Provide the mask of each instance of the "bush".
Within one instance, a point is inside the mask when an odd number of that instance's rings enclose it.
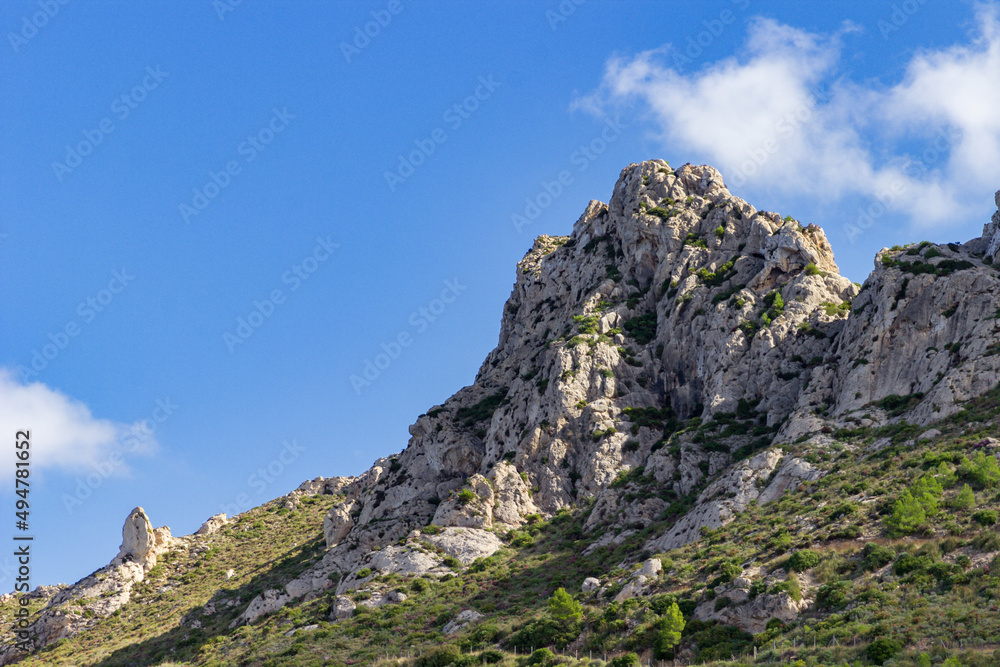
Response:
[[[480,661],[484,664],[494,664],[502,662],[504,659],[504,654],[500,651],[492,649],[489,649],[479,654]]]
[[[730,562],[726,562],[721,565],[719,569],[719,579],[721,579],[721,583],[727,583],[733,581],[742,574],[742,567],[736,564]]]
[[[769,293],[764,297],[763,302],[767,308],[766,312],[761,315],[761,320],[765,326],[782,314],[784,310],[784,302],[781,293],[776,290]]]
[[[532,652],[525,665],[536,665],[545,666],[555,664],[556,655],[552,651],[546,648],[540,648]]]
[[[896,552],[891,547],[881,545],[874,543],[867,543],[862,552],[865,568],[872,570],[877,570],[891,562],[896,558]]]
[[[848,599],[851,586],[849,581],[838,581],[825,584],[820,587],[817,593],[816,602],[818,606],[830,609],[840,609],[846,606]]]
[[[514,547],[528,547],[534,545],[534,540],[530,534],[524,531],[512,531],[510,535],[510,544]]]
[[[477,498],[476,494],[470,489],[462,489],[458,494],[457,498],[460,504],[466,505],[471,502]]]
[[[648,343],[654,339],[656,334],[657,321],[657,317],[655,313],[649,313],[644,315],[632,318],[626,321],[623,326],[628,335],[634,339],[639,344],[643,345]]]
[[[417,667],[445,667],[461,660],[462,656],[460,649],[454,645],[446,645],[434,649],[418,658],[415,663]]]
[[[870,643],[866,649],[866,653],[869,659],[876,664],[881,665],[900,651],[901,647],[896,641],[887,638],[881,637]]]
[[[632,652],[617,657],[613,659],[608,663],[608,667],[637,667],[641,665],[639,657],[636,653]]]
[[[696,662],[708,662],[718,660],[729,660],[731,655],[740,654],[753,647],[753,635],[738,628],[713,621],[704,622],[693,620],[688,623],[686,635],[688,641],[697,646]]]
[[[910,554],[902,553],[893,565],[893,571],[896,575],[901,576],[922,570],[931,565],[933,561],[929,556],[917,556]]]
[[[785,581],[773,585],[767,592],[771,594],[777,594],[783,592],[788,593],[791,598],[796,601],[801,601],[802,597],[798,579],[793,572],[790,571]]]
[[[968,484],[965,483],[952,503],[952,507],[959,510],[968,510],[973,508],[976,502],[975,495],[971,488]]]
[[[371,568],[360,568],[356,573],[356,577],[360,579],[366,578],[372,574]]]
[[[972,542],[974,547],[981,551],[987,552],[1000,550],[1000,534],[992,530],[988,529],[982,531],[974,537]]]
[[[992,526],[996,524],[998,520],[998,515],[997,511],[991,510],[981,510],[976,512],[972,516],[972,520],[977,523],[983,526]]]
[[[521,626],[510,638],[507,643],[512,646],[554,646],[558,648],[563,648],[579,636],[582,625],[576,621],[565,622],[547,617],[543,618],[530,620]]]
[[[731,605],[732,603],[732,599],[725,596],[721,596],[716,599],[714,605],[714,611],[718,612],[719,611]]]
[[[788,569],[792,571],[797,571],[801,572],[811,568],[818,564],[820,559],[818,554],[814,551],[807,549],[803,549],[795,552],[788,560]]]

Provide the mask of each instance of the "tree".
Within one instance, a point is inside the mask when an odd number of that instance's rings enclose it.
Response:
[[[926,516],[934,516],[938,510],[938,501],[944,492],[941,483],[936,479],[929,475],[924,475],[918,479],[916,483],[911,487],[911,494],[920,504],[923,508]]]
[[[993,456],[988,456],[982,451],[978,451],[970,462],[969,458],[963,457],[961,465],[961,470],[963,474],[970,477],[977,483],[987,488],[991,488],[1000,484],[1000,467]]]
[[[953,468],[948,464],[942,461],[938,466],[936,470],[937,478],[944,487],[950,487],[956,480],[957,476]]]
[[[972,509],[975,505],[976,500],[975,495],[971,488],[968,484],[965,484],[959,492],[952,504],[955,509],[964,510]]]
[[[657,624],[657,632],[654,644],[655,658],[660,659],[673,658],[673,649],[680,643],[683,630],[686,624],[682,613],[677,603],[673,602],[666,610]]]
[[[548,601],[550,612],[555,618],[561,621],[575,622],[582,618],[582,606],[571,595],[566,592],[565,588],[559,587]]]
[[[917,530],[926,520],[926,513],[921,503],[911,495],[909,491],[905,491],[894,504],[892,515],[885,520],[890,536],[899,536],[911,534]]]

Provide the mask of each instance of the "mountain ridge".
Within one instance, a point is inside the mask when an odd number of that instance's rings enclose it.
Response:
[[[316,478],[279,501],[291,512],[306,499],[333,497],[323,520],[323,549],[296,575],[258,594],[227,624],[234,631],[293,605],[333,595],[332,619],[349,618],[357,607],[349,596],[381,576],[443,577],[482,562],[515,543],[525,527],[587,507],[581,531],[600,535],[585,547],[590,553],[641,538],[633,558],[680,549],[731,523],[749,508],[780,502],[787,492],[831,473],[817,461],[784,450],[797,443],[820,450],[836,444],[836,432],[905,426],[925,432],[1000,384],[1000,261],[1000,210],[984,227],[983,236],[963,244],[918,244],[879,251],[873,272],[860,287],[840,275],[823,229],[756,208],[728,191],[717,169],[652,160],[624,168],[607,204],[592,200],[566,237],[539,236],[517,265],[517,279],[503,311],[497,346],[484,359],[474,382],[416,419],[408,446],[356,477]],[[231,520],[213,516],[196,536],[173,538],[136,508],[127,520],[121,553],[107,568],[47,596],[35,619],[37,649],[83,632],[127,606],[134,588],[157,567],[157,557],[221,532]],[[729,622],[759,634],[773,617],[791,622],[805,606],[776,594],[767,606]],[[8,643],[0,659],[5,665],[27,655]],[[641,594],[646,583],[634,579],[624,600]],[[397,604],[389,590],[378,593],[380,604]],[[81,599],[90,616],[66,611]],[[654,483],[655,496],[639,490]]]

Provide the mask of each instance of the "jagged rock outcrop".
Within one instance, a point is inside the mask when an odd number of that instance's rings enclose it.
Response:
[[[131,597],[133,588],[156,563],[157,556],[170,548],[175,542],[168,527],[154,529],[142,507],[136,507],[127,517],[123,527],[123,540],[118,554],[108,565],[70,586],[49,590],[52,594],[47,603],[32,619],[33,649],[38,650],[61,639],[74,635],[93,626],[101,619],[111,615],[127,604]],[[0,648],[0,665],[10,664],[26,655],[13,644]]]
[[[356,609],[356,605],[348,596],[336,596],[330,615],[331,621],[339,621],[352,617]]]
[[[700,620],[717,620],[755,634],[764,631],[769,620],[776,619],[786,623],[795,621],[800,613],[809,606],[807,601],[796,601],[787,593],[763,594],[748,600],[748,591],[736,588],[725,593],[736,603],[716,611],[713,602],[708,602],[698,606],[695,611],[695,617]]]
[[[280,609],[293,598],[279,589],[268,589],[262,594],[254,598],[241,616],[234,620],[230,625],[232,629],[242,624],[251,623],[260,617]]]
[[[318,477],[304,482],[292,492],[308,496],[323,495],[338,495],[342,493],[344,488],[351,484],[355,479],[354,477]]]
[[[328,548],[336,546],[350,531],[354,525],[354,518],[352,514],[355,506],[355,501],[339,503],[333,507],[324,519],[324,523],[323,528],[326,545]]]
[[[118,556],[113,560],[112,564],[136,562],[146,571],[155,566],[157,554],[170,546],[171,539],[170,530],[166,527],[154,530],[150,521],[142,507],[136,507],[129,514],[123,527],[123,539]]]
[[[484,616],[473,610],[463,610],[444,626],[442,632],[445,636],[454,634],[460,631],[470,624],[478,621]]]
[[[225,513],[220,513],[213,516],[206,520],[201,527],[197,530],[195,534],[200,535],[209,535],[214,533],[221,529],[227,522],[227,518]]]
[[[978,244],[921,244],[902,249],[880,251],[876,259],[876,268],[855,299],[845,329],[836,340],[829,358],[824,360],[824,380],[801,397],[803,406],[827,405],[835,417],[860,410],[871,404],[888,400],[889,413],[899,414],[905,408],[912,423],[927,424],[958,411],[956,405],[995,387],[1000,378],[996,315],[1000,306],[1000,273],[977,254],[969,251]]]
[[[772,448],[758,454],[751,459],[735,465],[706,487],[699,496],[695,508],[674,525],[670,531],[661,537],[650,542],[646,547],[658,551],[667,551],[698,539],[702,528],[715,529],[730,522],[736,514],[743,511],[752,500],[759,500],[770,491],[778,480],[767,482],[784,456],[778,448]],[[773,492],[766,497],[770,499]]]

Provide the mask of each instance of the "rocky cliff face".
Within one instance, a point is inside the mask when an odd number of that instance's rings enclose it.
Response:
[[[872,275],[861,287],[840,276],[823,230],[755,207],[728,192],[719,173],[711,167],[686,165],[676,170],[658,159],[624,169],[607,204],[592,200],[567,237],[540,236],[517,266],[517,278],[502,317],[499,341],[479,370],[475,382],[415,420],[407,448],[355,478],[316,478],[289,496],[325,494],[335,499],[322,527],[328,549],[323,557],[295,579],[256,598],[233,624],[247,623],[296,599],[314,597],[334,586],[338,594],[360,587],[376,574],[446,573],[448,558],[464,566],[499,549],[507,533],[534,518],[573,506],[592,507],[584,530],[602,534],[589,548],[620,543],[658,518],[673,517],[670,527],[647,542],[648,552],[671,550],[698,538],[701,529],[722,526],[753,502],[766,503],[825,472],[800,458],[786,456],[780,445],[795,441],[825,443],[832,428],[905,419],[923,425],[957,411],[956,404],[995,387],[1000,379],[1000,211],[985,228],[983,237],[962,245],[918,244],[879,252]],[[171,538],[154,530],[138,508],[126,523],[122,553],[111,566],[138,580]],[[226,521],[215,516],[203,529],[209,535]],[[756,610],[752,626],[767,622],[768,612]],[[796,608],[775,604],[794,616]]]
[[[331,573],[343,574],[337,589],[343,593],[363,583],[357,572],[428,571],[441,563],[427,554],[431,546],[468,558],[487,555],[500,544],[489,531],[518,527],[530,513],[550,513],[578,503],[595,503],[587,528],[606,530],[605,541],[619,540],[674,507],[685,513],[671,530],[650,542],[649,548],[670,549],[697,538],[700,528],[722,525],[751,500],[770,501],[791,486],[824,474],[800,459],[787,460],[772,446],[856,421],[879,422],[901,416],[924,424],[955,411],[955,404],[995,386],[999,378],[995,318],[1000,311],[1000,286],[991,262],[998,249],[998,213],[981,238],[962,246],[923,244],[879,252],[872,276],[860,287],[840,275],[822,229],[755,208],[729,192],[715,168],[687,165],[675,170],[664,161],[649,161],[623,169],[608,205],[592,200],[568,237],[540,236],[517,267],[517,281],[504,309],[498,345],[488,356],[473,383],[417,419],[407,448],[344,485],[324,527],[330,549],[321,563],[285,588],[292,598],[330,586]],[[640,492],[652,480],[660,489],[655,498]],[[432,537],[420,529],[429,525],[445,529]]]

